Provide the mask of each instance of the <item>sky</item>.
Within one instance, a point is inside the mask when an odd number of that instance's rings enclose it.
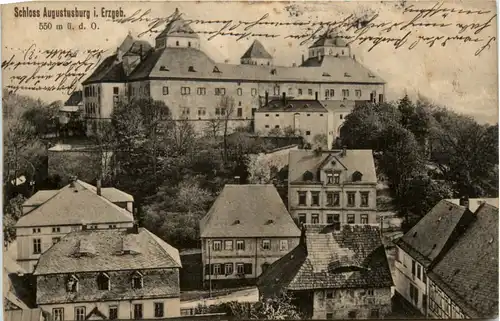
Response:
[[[395,27],[389,32],[382,33],[380,28],[367,28],[365,36],[375,37],[400,38],[410,31],[408,42],[397,49],[391,44],[383,43],[368,51],[374,43],[355,41],[350,45],[357,60],[386,80],[386,97],[390,100],[400,99],[406,92],[411,98],[421,94],[436,103],[459,112],[471,115],[480,122],[496,123],[498,119],[497,44],[493,39],[491,46],[476,56],[475,52],[496,34],[495,1],[474,0],[470,1],[443,2],[441,9],[454,9],[455,13],[443,11],[419,19],[416,23],[450,23],[445,27],[429,26],[408,26],[405,30]],[[27,7],[31,10],[56,9],[95,9],[100,14],[102,9],[122,9],[127,17],[138,10],[151,10],[149,17],[169,17],[177,7],[184,19],[216,20],[255,21],[267,14],[266,22],[340,21],[352,14],[369,17],[377,16],[373,23],[410,22],[419,12],[408,12],[408,9],[428,9],[440,3],[432,1],[389,1],[295,2],[121,2],[56,2],[12,4],[2,9],[2,61],[14,55],[18,58],[24,55],[22,50],[34,44],[39,48],[104,49],[111,54],[129,32],[136,37],[148,28],[146,21],[120,24],[101,17],[86,19],[59,18],[55,20],[48,18],[14,18],[15,8]],[[219,36],[209,40],[207,35],[201,35],[201,49],[218,62],[239,63],[239,59],[254,39],[258,39],[273,56],[276,65],[300,64],[302,55],[307,56],[307,49],[311,42],[302,45],[300,40],[286,38],[286,35],[310,33],[319,26],[294,26],[266,26],[258,25],[249,30],[254,33],[272,33],[280,36],[273,38],[251,37],[237,41],[237,37]],[[419,37],[469,37],[483,39],[477,42],[449,40],[444,47],[439,40],[430,48],[422,40],[412,50],[407,47]],[[18,92],[48,101],[68,99],[66,92],[28,91]],[[2,83],[9,84],[11,75],[29,74],[34,66],[2,71]],[[476,35],[469,29],[460,34],[458,24],[483,24],[491,19],[490,23]],[[55,24],[62,23],[65,27],[69,21],[74,25],[85,24],[87,30],[54,30]],[[215,31],[225,24],[196,25],[192,26],[195,31]],[[484,14],[458,13],[459,9],[492,11]],[[40,22],[52,22],[53,30],[40,30]],[[154,35],[140,37],[153,43]],[[90,25],[93,21],[100,30],[91,30]],[[343,30],[342,34],[354,36],[358,34]],[[242,31],[244,27],[238,27],[234,31]]]

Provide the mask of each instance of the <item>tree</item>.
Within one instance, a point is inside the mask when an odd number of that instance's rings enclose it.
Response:
[[[3,221],[4,243],[7,244],[11,243],[16,237],[15,225],[18,220],[22,215],[22,204],[27,200],[21,195],[17,195],[17,196],[9,200],[7,204],[4,207]]]
[[[218,105],[218,108],[220,108],[220,112],[223,116],[223,158],[225,164],[228,160],[228,140],[229,126],[229,122],[234,112],[235,106],[235,102],[232,96],[222,96]]]
[[[318,134],[313,137],[313,145],[316,145],[314,146],[324,148],[328,149],[328,139],[326,134]]]

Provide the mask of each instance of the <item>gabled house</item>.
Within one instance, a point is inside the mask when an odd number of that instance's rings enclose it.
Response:
[[[7,255],[3,255],[3,305],[4,311],[17,310],[30,310],[36,307],[35,300],[35,296],[34,281],[32,277],[13,260]]]
[[[263,273],[258,282],[259,294],[265,298],[275,296],[284,292],[291,296],[293,300],[305,318],[320,319],[339,319],[378,318],[383,317],[391,312],[391,295],[392,277],[384,247],[381,241],[379,227],[367,225],[352,226],[348,225],[340,230],[336,229],[331,225],[319,224],[305,224],[300,244],[289,253],[273,264]]]
[[[475,212],[472,221],[466,230],[428,274],[429,291],[427,316],[431,318],[452,319],[493,319],[498,318],[498,297],[499,293],[498,270],[498,207],[483,203]]]
[[[436,263],[443,257],[453,244],[467,228],[474,216],[464,203],[457,205],[446,200],[442,200],[433,208],[411,229],[402,237],[396,241],[395,280],[396,291],[420,312],[425,315],[427,310],[428,294],[428,274]]]
[[[318,150],[306,150],[290,151],[289,158],[288,191],[289,209],[292,216],[299,224],[332,224],[338,229],[347,224],[359,224],[363,225],[370,224],[377,225],[376,194],[377,179],[372,150]]]
[[[136,225],[128,229],[99,230],[87,229],[70,233],[41,256],[34,272],[36,279],[36,302],[39,307],[51,314],[54,321],[71,320],[136,319],[146,319],[176,317],[180,316],[180,306],[179,269],[182,267],[178,250],[174,248],[147,230]]]
[[[200,226],[202,249],[203,273],[206,286],[214,286],[226,284],[250,284],[255,282],[257,277],[272,263],[286,254],[298,244],[300,233],[286,209],[274,185],[226,185],[206,215],[200,222]]]
[[[120,229],[132,227],[134,222],[133,212],[133,196],[113,188],[101,188],[99,181],[97,188],[80,180],[76,180],[59,190],[48,190],[40,191],[35,194],[23,204],[23,215],[16,224],[16,231],[18,248],[17,261],[28,273],[32,272],[41,254],[55,244],[65,235],[73,231],[80,230],[84,227],[90,229]]]

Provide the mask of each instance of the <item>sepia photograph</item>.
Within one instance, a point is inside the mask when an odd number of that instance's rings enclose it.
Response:
[[[499,150],[497,9],[495,0],[430,1],[91,1],[24,1],[1,6],[3,177],[3,321],[137,320],[216,320],[497,319],[499,306],[498,225]]]

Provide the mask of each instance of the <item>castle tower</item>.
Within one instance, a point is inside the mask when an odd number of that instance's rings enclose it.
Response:
[[[182,48],[190,47],[198,49],[200,48],[200,38],[186,22],[182,19],[178,9],[176,9],[165,29],[156,37],[155,42],[155,47],[159,49],[167,47]]]
[[[336,34],[329,33],[331,34],[325,34],[313,43],[309,48],[309,58],[313,58],[317,57],[320,58],[324,56],[347,57],[351,56],[350,46],[346,42],[345,40],[341,38]]]
[[[240,60],[241,64],[265,65],[273,65],[273,58],[267,51],[264,47],[258,40],[255,40],[245,53],[241,56]]]

